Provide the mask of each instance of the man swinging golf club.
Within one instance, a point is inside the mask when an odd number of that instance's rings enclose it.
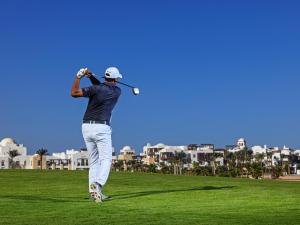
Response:
[[[89,191],[91,199],[98,203],[111,198],[102,194],[102,188],[106,183],[109,176],[112,159],[112,149],[111,130],[110,123],[112,111],[116,104],[121,93],[121,89],[116,84],[118,80],[122,78],[122,76],[116,67],[109,67],[105,73],[105,82],[101,83],[93,74],[92,72],[85,68],[79,70],[72,85],[71,96],[76,98],[79,97],[85,97],[90,99],[83,119],[82,130],[84,140],[87,148],[89,159]],[[80,89],[80,81],[84,76],[88,77],[93,85],[85,88]]]

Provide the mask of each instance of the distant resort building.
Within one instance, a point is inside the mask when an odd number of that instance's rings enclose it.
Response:
[[[125,161],[127,162],[133,160],[135,160],[136,156],[134,148],[133,150],[130,146],[126,146],[124,147],[120,150],[120,154],[117,158],[117,160],[121,161]]]
[[[147,165],[154,164],[159,162],[159,152],[167,146],[161,143],[153,146],[149,143],[147,143],[147,145],[143,147],[143,151],[140,155],[142,159],[142,162]]]
[[[4,138],[0,143],[0,169],[7,169],[11,168],[24,169],[37,169],[60,170],[87,170],[89,167],[88,157],[88,153],[86,149],[74,150],[75,149],[67,150],[65,152],[53,153],[50,155],[45,155],[41,158],[38,154],[27,155],[27,148],[22,144],[18,144],[14,139],[10,138]],[[10,158],[10,151],[14,150],[17,151],[17,156]],[[116,159],[115,151],[113,147],[113,159]]]
[[[66,150],[66,152],[58,153],[54,153],[51,155],[44,155],[41,160],[40,156],[37,154],[31,155],[27,155],[27,148],[23,145],[18,143],[11,138],[4,138],[0,143],[0,169],[7,169],[11,168],[13,163],[14,168],[25,169],[37,169],[64,170],[81,170],[89,168],[87,151],[85,149],[79,150]],[[15,151],[13,150],[17,151],[17,156],[10,158],[10,151]],[[43,162],[41,166],[41,161]]]
[[[87,169],[89,168],[88,159],[88,154],[86,150],[85,149],[77,150],[71,149],[73,150],[66,150],[66,152],[58,153],[53,153],[52,156],[47,156],[47,168],[53,170],[82,170]]]
[[[20,154],[13,159],[17,167],[18,166],[20,168],[25,168],[29,165],[27,165],[28,159],[27,152],[27,148],[22,145],[23,144],[18,144],[16,141],[11,138],[4,138],[0,143],[0,169],[8,169],[10,166],[11,159],[9,155],[9,152],[15,150]]]
[[[160,149],[158,156],[158,160],[160,163],[164,163],[166,165],[171,165],[175,158],[176,154],[183,152],[185,152],[187,150],[187,146],[165,146],[161,151]]]
[[[265,144],[262,148],[262,146],[254,146],[250,149],[252,150],[254,155],[261,154],[266,154],[268,149],[267,150],[267,146]]]
[[[232,152],[232,153],[240,151],[246,148],[247,148],[246,140],[244,138],[240,138],[237,143],[236,145],[228,145],[227,144],[226,149],[228,152]]]
[[[113,167],[115,163],[123,165],[125,171],[129,164],[136,163],[147,165],[155,164],[158,170],[164,166],[171,166],[175,164],[180,160],[182,164],[182,168],[191,169],[195,164],[201,167],[214,166],[212,167],[227,165],[226,157],[241,151],[248,151],[252,156],[251,162],[259,162],[263,163],[265,167],[270,169],[275,166],[279,165],[288,169],[289,174],[300,174],[300,150],[295,150],[284,146],[283,148],[262,146],[257,145],[250,148],[247,147],[247,143],[244,138],[240,138],[235,145],[228,145],[224,148],[215,148],[214,144],[191,144],[184,146],[173,146],[160,143],[156,145],[152,145],[149,143],[143,147],[143,151],[139,155],[131,146],[125,146],[120,150],[120,154],[116,155],[114,147],[112,155]],[[27,148],[22,144],[18,144],[13,138],[4,138],[0,143],[0,169],[7,169],[11,168],[24,169],[37,169],[60,170],[86,170],[89,168],[88,153],[86,149],[75,150],[75,149],[68,150],[50,155],[44,155],[41,161],[39,154],[27,155]],[[11,151],[18,152],[13,157]]]

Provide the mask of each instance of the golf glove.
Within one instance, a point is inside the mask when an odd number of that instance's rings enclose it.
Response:
[[[76,75],[78,79],[80,79],[86,75],[87,68],[81,68],[77,73],[77,75]]]
[[[93,75],[93,73],[87,70],[85,76],[89,78]],[[86,69],[87,69],[87,68],[86,67]]]

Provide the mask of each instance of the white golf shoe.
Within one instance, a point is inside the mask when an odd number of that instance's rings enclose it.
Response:
[[[114,199],[110,196],[108,196],[102,193],[102,187],[99,185],[95,183],[94,183],[90,185],[90,190],[91,190],[90,194],[90,198],[97,203],[100,203],[104,201],[108,201]]]
[[[97,203],[101,203],[102,201],[102,196],[101,187],[100,187],[96,184],[94,183],[90,185],[90,190],[91,190],[90,194],[90,198]]]

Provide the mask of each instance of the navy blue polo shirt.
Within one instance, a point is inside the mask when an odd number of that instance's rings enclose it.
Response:
[[[121,89],[115,85],[111,84],[102,83],[98,85],[89,86],[91,87],[82,88],[83,96],[89,98],[88,106],[87,107],[83,120],[101,121],[105,121],[110,122],[112,111],[116,104],[120,95],[121,95]]]

